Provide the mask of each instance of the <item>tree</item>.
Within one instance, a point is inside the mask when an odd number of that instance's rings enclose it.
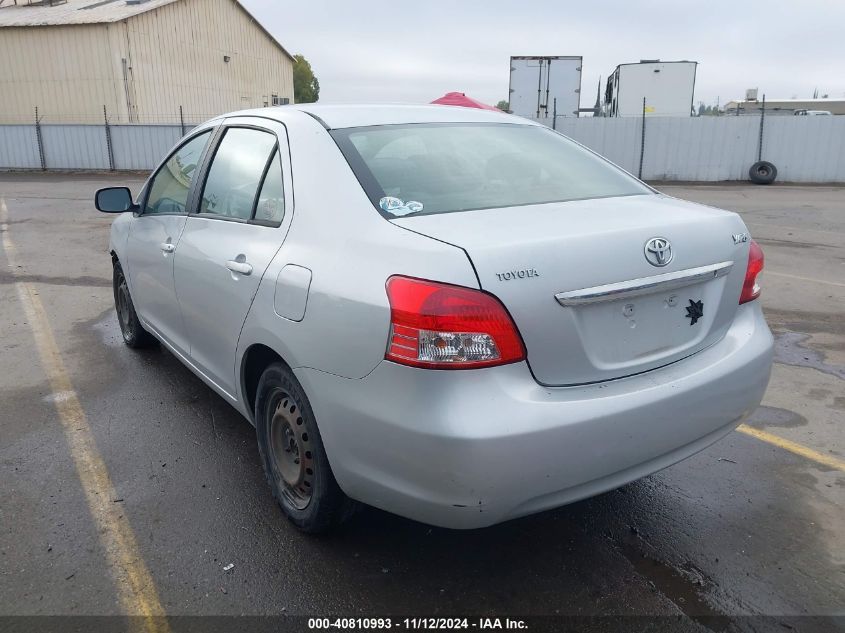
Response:
[[[509,112],[509,102],[504,100],[500,100],[496,105],[497,108],[505,112]]]
[[[697,111],[699,116],[717,116],[722,115],[717,105],[705,105],[703,101],[699,102],[699,106]]]
[[[295,103],[312,103],[318,101],[319,95],[319,82],[317,78],[314,74],[310,64],[301,54],[296,54],[294,58],[293,70],[294,98]]]

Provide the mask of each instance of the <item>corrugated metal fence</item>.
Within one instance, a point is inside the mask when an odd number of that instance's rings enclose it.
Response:
[[[178,125],[109,125],[107,135],[105,125],[53,124],[40,125],[0,125],[0,169],[21,169],[126,170],[148,170],[156,166],[183,135],[182,127]]]
[[[558,118],[557,130],[601,154],[632,173],[638,174],[641,149],[642,153],[642,177],[647,180],[716,181],[747,180],[749,168],[757,160],[760,131],[760,116],[718,117],[646,117],[644,143],[642,134],[643,118]],[[845,116],[766,116],[764,124],[762,150],[762,159],[773,163],[777,168],[779,181],[816,183],[845,182]]]
[[[728,180],[747,180],[749,168],[757,159],[760,120],[758,116],[720,117],[646,118],[643,144],[642,118],[565,118],[557,120],[559,131],[603,155],[637,175],[642,151],[642,177],[647,180],[721,181]],[[108,169],[145,170],[153,168],[182,135],[181,125],[108,125],[108,134],[104,125],[41,124],[36,125],[0,125],[0,169]],[[764,127],[762,158],[776,164],[779,181],[802,182],[845,182],[845,116],[786,117],[767,116]]]

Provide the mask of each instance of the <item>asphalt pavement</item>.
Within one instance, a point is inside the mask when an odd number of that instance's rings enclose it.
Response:
[[[845,188],[738,185],[659,186],[667,194],[738,211],[767,255],[761,302],[777,340],[776,362],[767,396],[747,426],[692,458],[616,491],[549,512],[474,532],[433,528],[368,508],[331,536],[316,538],[297,533],[275,506],[260,467],[253,427],[164,349],[133,351],[123,346],[113,307],[108,237],[111,218],[92,209],[92,192],[102,185],[127,184],[137,191],[142,178],[133,174],[0,174],[0,204],[5,204],[0,281],[0,616],[107,616],[127,613],[126,583],[141,583],[168,616],[250,615],[575,616],[661,616],[674,627],[695,630],[758,629],[839,630],[845,619],[807,620],[805,616],[845,616],[845,228]],[[108,481],[110,498],[92,498],[78,451],[96,451],[104,470],[93,467],[93,483]],[[44,364],[45,350],[54,349],[52,369]]]

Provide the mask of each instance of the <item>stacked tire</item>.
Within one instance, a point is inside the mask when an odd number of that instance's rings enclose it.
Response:
[[[756,184],[771,184],[777,178],[777,168],[771,162],[765,161],[758,161],[753,164],[749,171],[749,177],[752,182]]]

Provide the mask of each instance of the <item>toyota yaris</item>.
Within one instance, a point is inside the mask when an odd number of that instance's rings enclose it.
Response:
[[[427,523],[454,528],[476,528],[562,505],[621,486],[694,454],[733,430],[760,402],[771,372],[772,338],[757,300],[764,256],[737,214],[664,196],[602,158],[548,128],[506,114],[439,106],[290,106],[241,112],[213,119],[190,132],[156,169],[134,200],[126,188],[101,189],[95,197],[98,210],[117,214],[110,238],[116,308],[125,343],[135,348],[157,340],[256,426],[260,457],[274,495],[290,520],[305,531],[322,531],[345,519],[358,501]]]

